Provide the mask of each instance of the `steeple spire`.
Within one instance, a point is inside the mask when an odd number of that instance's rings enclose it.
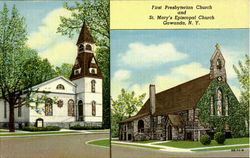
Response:
[[[225,60],[220,50],[220,47],[218,43],[215,45],[216,49],[212,56],[210,60],[210,79],[218,79],[220,81],[226,81],[226,73],[225,64]]]
[[[78,38],[77,45],[81,44],[82,43],[91,43],[91,44],[95,43],[92,36],[91,35],[85,22],[84,23],[81,30]]]

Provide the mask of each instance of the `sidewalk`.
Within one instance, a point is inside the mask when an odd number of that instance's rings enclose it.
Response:
[[[161,148],[160,150],[162,151],[171,152],[195,152],[197,151],[193,151],[191,150],[200,149],[208,149],[215,148],[226,147],[235,146],[248,145],[250,144],[237,144],[231,145],[215,146],[206,147],[190,148],[178,148],[165,146],[159,145],[154,145],[158,143],[163,143],[163,141],[161,141],[157,142],[142,144],[144,143],[136,143],[120,141],[112,141],[110,142],[120,144],[127,145],[125,144],[129,145],[146,146],[150,147],[154,147]],[[164,141],[165,142],[170,142],[168,141]]]

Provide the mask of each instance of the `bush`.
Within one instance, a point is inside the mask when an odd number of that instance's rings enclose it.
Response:
[[[41,127],[28,126],[26,127],[21,128],[25,131],[33,131],[31,132],[40,131],[59,131],[61,128],[57,126],[53,126]]]
[[[211,137],[209,135],[205,134],[201,136],[200,142],[204,145],[209,145],[211,142]]]
[[[216,132],[218,133],[215,133],[214,137],[215,141],[219,144],[223,144],[225,141],[225,134],[221,132]]]
[[[75,130],[89,130],[100,129],[104,129],[102,127],[98,126],[88,126],[74,125],[76,126],[71,126],[70,129]]]

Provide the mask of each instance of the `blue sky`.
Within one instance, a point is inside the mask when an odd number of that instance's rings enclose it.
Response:
[[[27,26],[28,38],[27,45],[37,51],[41,57],[46,58],[54,65],[58,66],[65,62],[69,63],[73,63],[76,55],[76,46],[75,44],[78,36],[73,37],[75,38],[70,39],[67,37],[60,34],[56,33],[58,27],[60,23],[60,16],[70,17],[71,13],[65,9],[63,9],[63,5],[64,1],[63,0],[59,1],[9,1],[3,2],[5,1],[0,1],[0,9],[1,11],[5,2],[10,10],[15,5],[19,12],[21,16],[25,17]],[[71,0],[70,3],[74,3]]]
[[[228,82],[236,95],[239,95],[239,84],[235,73],[232,68],[233,64],[237,65],[238,61],[244,58],[244,54],[248,54],[248,40],[249,30],[245,29],[226,30],[111,30],[111,55],[112,97],[116,97],[122,87],[130,91],[134,90],[138,94],[147,93],[149,84],[156,84],[156,90],[161,91],[208,73],[209,73],[210,59],[215,50],[216,43],[220,43],[221,51],[226,61],[226,67],[228,79]]]

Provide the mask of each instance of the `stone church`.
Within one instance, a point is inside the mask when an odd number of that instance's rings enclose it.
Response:
[[[157,93],[156,94],[155,85],[149,85],[149,94],[150,96],[138,113],[134,116],[120,122],[119,127],[119,139],[122,140],[134,141],[149,140],[153,139],[158,140],[191,140],[198,141],[201,135],[210,132],[214,132],[214,128],[209,123],[205,123],[206,126],[199,121],[202,113],[207,117],[222,119],[221,118],[227,119],[232,114],[233,106],[238,106],[239,102],[235,96],[227,83],[227,79],[225,65],[225,60],[217,43],[216,49],[210,60],[210,73],[161,92]],[[225,131],[230,133],[230,128],[228,124],[225,123]]]
[[[15,109],[15,114],[16,128],[20,128],[24,126],[59,126],[63,128],[69,128],[69,127],[77,124],[89,126],[102,126],[102,120],[103,106],[102,99],[102,75],[96,59],[94,55],[95,43],[85,23],[82,28],[76,45],[78,48],[77,56],[71,73],[70,80],[67,79],[61,76],[57,77],[33,87],[34,90],[45,91],[49,92],[48,97],[44,103],[37,106],[33,105],[36,103],[31,103],[31,107],[23,106]],[[0,128],[7,128],[9,120],[9,107],[7,102],[0,98]],[[36,93],[37,97],[44,95],[43,93]],[[57,103],[54,103],[53,98],[56,98]],[[34,109],[30,108],[32,107],[37,107]]]

